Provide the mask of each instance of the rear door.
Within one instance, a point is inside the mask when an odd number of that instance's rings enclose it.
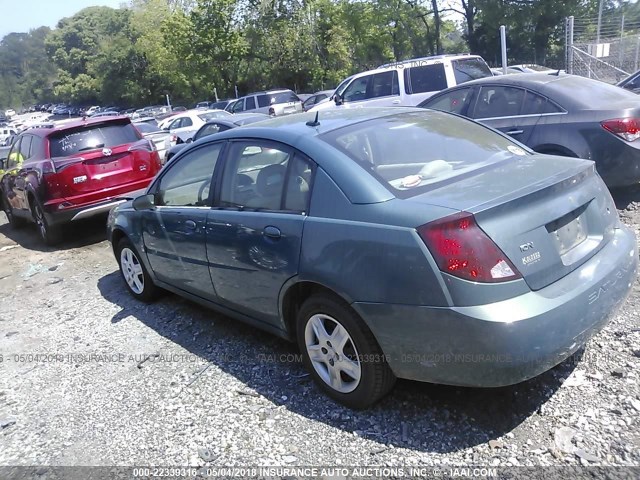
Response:
[[[209,214],[207,221],[207,252],[212,280],[221,303],[233,309],[275,325],[279,323],[279,292],[287,280],[297,274],[304,221],[306,217],[314,167],[311,162],[287,146],[273,142],[252,140],[232,143],[229,149],[221,182],[219,200]]]
[[[88,193],[145,179],[155,174],[158,168],[154,161],[155,156],[150,154],[152,150],[150,142],[142,137],[128,119],[106,120],[106,121],[54,132],[48,138],[50,155],[58,174],[63,175],[65,182],[63,196],[70,196]]]
[[[505,133],[521,143],[527,143],[534,129],[540,118],[540,114],[523,114],[535,108],[536,100],[532,93],[528,97],[526,89],[516,87],[495,85],[481,86],[474,106],[470,111],[469,117],[484,123]]]

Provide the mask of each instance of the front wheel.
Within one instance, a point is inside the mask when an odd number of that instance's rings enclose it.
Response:
[[[127,238],[123,238],[117,245],[116,253],[121,273],[131,295],[135,298],[144,302],[149,302],[153,300],[157,297],[159,290],[151,279],[144,265],[140,260],[137,252],[131,243]]]
[[[304,302],[298,314],[297,325],[297,340],[303,356],[303,361],[316,382],[330,397],[351,408],[362,409],[369,407],[389,392],[395,382],[395,378],[374,336],[359,316],[345,302],[324,294],[318,294],[311,297]]]

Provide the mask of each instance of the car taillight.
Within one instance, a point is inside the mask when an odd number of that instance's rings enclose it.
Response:
[[[418,233],[429,249],[440,270],[454,276],[470,281],[494,283],[512,280],[522,277],[515,267],[498,247],[477,224],[473,215],[466,212],[461,212],[429,223],[417,228]]]
[[[634,118],[621,118],[617,119],[612,119],[601,122],[602,127],[608,131],[619,136],[625,140],[630,142],[634,141],[640,137],[640,119]]]

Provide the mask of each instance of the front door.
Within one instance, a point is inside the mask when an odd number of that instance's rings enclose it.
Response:
[[[219,300],[228,307],[275,325],[279,322],[279,294],[284,283],[298,272],[302,233],[307,210],[313,169],[313,164],[286,146],[272,142],[260,141],[233,142],[228,151],[221,183],[219,200],[209,214],[207,222],[207,251],[211,275]]]
[[[215,300],[215,292],[210,278],[206,252],[206,224],[212,197],[211,185],[216,165],[224,144],[216,143],[202,146],[190,152],[168,167],[154,187],[156,209],[144,213],[142,226],[143,238],[148,259],[155,274],[159,280],[185,291],[211,300]]]

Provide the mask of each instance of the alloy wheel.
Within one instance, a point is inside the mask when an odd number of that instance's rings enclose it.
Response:
[[[319,377],[329,386],[336,391],[342,393],[349,393],[355,390],[360,383],[362,372],[362,365],[354,342],[345,327],[329,315],[319,313],[314,315],[307,321],[305,329],[305,345],[312,365]]]
[[[134,252],[130,248],[126,247],[121,250],[120,259],[123,275],[129,287],[134,293],[139,295],[143,293],[144,289],[144,274],[140,262]]]

